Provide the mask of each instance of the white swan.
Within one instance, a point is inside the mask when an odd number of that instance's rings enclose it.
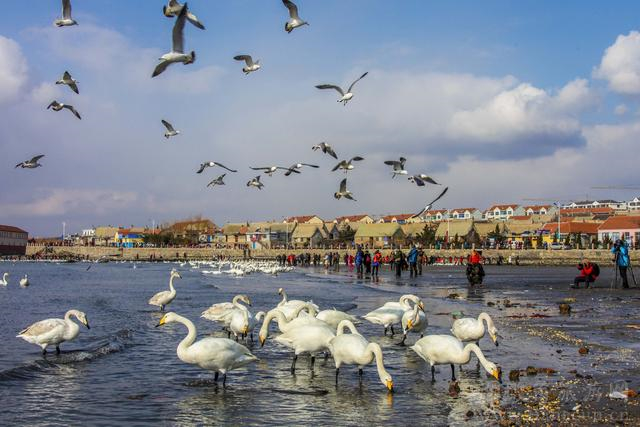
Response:
[[[250,363],[259,360],[246,347],[231,340],[226,338],[216,338],[208,337],[194,343],[197,335],[197,331],[195,326],[190,320],[175,313],[169,312],[162,317],[157,326],[161,326],[167,323],[177,322],[186,326],[188,330],[188,334],[180,343],[177,348],[177,354],[179,359],[185,363],[194,364],[204,369],[215,371],[215,378],[217,382],[219,372],[223,374],[223,386],[226,386],[226,377],[228,371],[242,367]]]
[[[176,291],[173,285],[174,278],[181,278],[181,276],[175,269],[171,269],[169,285],[170,291],[162,291],[155,294],[148,302],[148,304],[161,307],[161,311],[164,311],[165,306],[171,303],[175,299],[176,295]]]
[[[307,325],[328,326],[325,322],[312,316],[297,316],[301,311],[309,307],[305,305],[298,308],[295,313],[295,317],[289,321],[285,316],[280,309],[273,309],[268,312],[265,317],[261,328],[259,332],[259,339],[262,347],[265,344],[268,334],[269,325],[272,320],[276,320],[278,325],[279,330],[283,333],[285,333],[298,327]]]
[[[294,354],[291,369],[291,374],[295,373],[295,367],[298,355],[305,353],[309,353],[311,358],[311,368],[313,368],[316,353],[329,350],[329,342],[335,335],[332,329],[323,322],[322,324],[308,324],[296,327],[276,337],[275,341],[288,347],[294,350]]]
[[[253,331],[255,327],[264,316],[266,314],[262,311],[256,313],[255,318],[252,314],[246,307],[240,305],[241,309],[239,310],[234,310],[229,323],[229,333],[233,333],[237,342],[240,335],[244,340],[249,335],[251,335],[251,341],[253,341]]]
[[[477,356],[484,369],[495,378],[500,380],[500,370],[494,363],[487,360],[479,347],[474,344],[467,344],[466,346],[459,340],[453,336],[445,335],[428,335],[418,340],[411,348],[414,351],[423,359],[431,365],[432,380],[435,380],[435,365],[450,364],[452,372],[452,380],[455,380],[454,364],[464,365],[470,361],[472,351]]]
[[[423,337],[426,329],[428,325],[428,321],[425,312],[421,308],[421,304],[415,303],[413,309],[405,311],[401,320],[403,331],[403,338],[400,344],[404,345],[408,332],[419,333]]]
[[[282,296],[282,299],[278,305],[277,308],[283,312],[287,320],[291,320],[295,317],[294,314],[298,308],[303,307],[308,303],[301,300],[288,300],[287,294],[283,288],[279,288],[278,294]],[[316,304],[310,303],[318,312],[319,308]]]
[[[496,346],[498,346],[498,332],[491,318],[487,313],[484,312],[479,315],[477,319],[471,318],[463,318],[455,320],[452,326],[451,331],[453,335],[463,342],[467,342],[472,341],[479,345],[479,341],[485,334],[485,329],[484,322],[486,322],[489,335]]]
[[[232,302],[226,302],[214,304],[201,313],[201,317],[211,321],[222,323],[224,328],[229,328],[234,313],[243,311],[248,309],[239,303],[241,301],[250,306],[251,302],[248,296],[240,294],[233,297]]]
[[[2,280],[0,280],[0,285],[2,286],[6,286],[8,285],[8,281],[9,273],[7,272],[6,271],[3,275]]]
[[[71,320],[71,316],[75,317],[89,329],[90,327],[87,319],[85,313],[73,309],[66,312],[64,319],[53,318],[40,321],[33,324],[20,332],[17,337],[21,338],[30,343],[38,345],[42,348],[42,353],[46,355],[46,349],[48,345],[56,345],[56,353],[60,353],[59,343],[75,339],[79,333],[79,326]]]
[[[342,311],[337,310],[334,308],[331,310],[323,310],[316,314],[316,318],[325,322],[332,328],[336,329],[342,320],[348,320],[354,324],[359,322],[356,317]]]
[[[27,274],[25,274],[23,278],[19,281],[20,286],[23,287],[27,287],[30,285],[29,280]]]
[[[383,356],[381,348],[377,343],[370,343],[361,335],[360,335],[352,322],[348,320],[342,320],[338,326],[336,336],[329,341],[329,349],[334,359],[336,370],[336,386],[338,381],[339,370],[342,364],[355,364],[359,366],[359,375],[362,376],[363,372],[363,366],[369,364],[375,359],[378,373],[381,382],[387,387],[389,391],[393,391],[393,383],[391,375],[386,371],[383,361]],[[349,334],[344,334],[344,328],[348,328],[352,332]]]
[[[392,336],[396,334],[393,328],[393,324],[401,324],[404,313],[412,309],[408,302],[410,300],[423,309],[424,306],[420,298],[414,295],[403,295],[398,302],[389,302],[382,306],[364,315],[363,318],[372,323],[384,326],[384,334],[386,335],[388,329],[390,329]]]

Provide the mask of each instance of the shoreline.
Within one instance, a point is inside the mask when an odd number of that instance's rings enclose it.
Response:
[[[300,254],[304,253],[319,254],[323,259],[325,254],[329,252],[338,252],[342,261],[345,253],[354,254],[355,249],[346,250],[342,249],[266,249],[245,251],[240,249],[196,248],[127,248],[72,246],[51,247],[37,246],[27,246],[26,256],[8,258],[13,259],[45,260],[50,259],[62,260],[111,261],[187,261],[210,260],[221,258],[235,260],[250,258],[255,259],[274,259],[279,255]],[[613,265],[612,256],[608,249],[586,250],[577,249],[565,250],[537,250],[483,249],[483,257],[491,260],[490,264],[495,264],[499,257],[503,256],[503,261],[506,265],[511,256],[512,264],[527,266],[543,266],[576,265],[585,258],[605,266]],[[456,258],[465,257],[470,253],[471,249],[450,249],[444,250],[424,249],[426,257],[434,256],[448,258]],[[640,262],[640,251],[631,250],[630,255],[633,264]],[[390,249],[380,250],[384,254],[390,253]],[[402,250],[408,253],[408,248]]]

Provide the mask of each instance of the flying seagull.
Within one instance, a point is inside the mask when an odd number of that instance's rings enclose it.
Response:
[[[171,124],[167,121],[163,119],[161,121],[164,126],[165,126],[166,130],[164,134],[165,138],[169,139],[169,138],[177,135],[180,134],[180,131],[175,130]]]
[[[271,177],[277,170],[283,170],[287,171],[291,168],[282,167],[278,166],[269,166],[267,167],[249,167],[253,170],[260,170]]]
[[[259,70],[261,67],[259,63],[261,61],[257,60],[254,62],[251,56],[249,55],[238,55],[233,58],[238,61],[244,61],[247,65],[241,69],[247,75],[252,72]]]
[[[58,80],[54,83],[59,84],[63,84],[69,86],[70,89],[77,94],[79,94],[79,91],[77,85],[78,81],[72,78],[72,77],[68,71],[65,71],[61,79]]]
[[[339,169],[343,169],[346,174],[349,171],[354,169],[354,167],[352,163],[354,161],[361,161],[365,159],[359,156],[356,156],[347,161],[345,160],[340,161],[331,171],[335,171]]]
[[[179,15],[185,5],[180,4],[177,0],[169,0],[167,5],[163,7],[163,14],[167,17],[171,18]],[[204,30],[205,28],[195,15],[189,11],[187,11],[186,18],[188,21],[198,28]]]
[[[299,17],[298,13],[298,9],[296,5],[292,1],[288,0],[282,0],[284,5],[286,6],[289,12],[290,18],[285,24],[285,29],[287,33],[291,33],[294,29],[300,27],[304,25],[310,25],[305,21],[304,21]]]
[[[224,181],[223,180],[226,175],[227,174],[222,174],[207,184],[207,187],[213,187],[217,185],[225,185]]]
[[[290,173],[300,173],[299,169],[300,169],[304,166],[315,168],[319,168],[319,166],[317,165],[303,163],[299,163],[292,165],[283,175],[288,176],[292,174]]]
[[[336,159],[338,159],[338,158],[335,152],[332,147],[332,146],[325,142],[321,142],[321,143],[314,145],[312,148],[313,151],[320,149],[323,153],[328,154]]]
[[[78,25],[76,21],[72,19],[71,14],[72,9],[70,0],[62,0],[62,18],[55,20],[54,24],[58,27]]]
[[[29,160],[24,161],[16,165],[15,168],[19,168],[17,167],[32,169],[43,166],[39,162],[38,164],[39,159],[43,158],[45,156],[43,155],[38,155]]]
[[[163,55],[158,59],[161,61],[156,67],[151,77],[156,77],[167,69],[168,66],[174,63],[181,62],[185,65],[191,64],[195,61],[196,57],[194,50],[187,54],[184,53],[184,30],[186,15],[188,12],[188,7],[186,2],[180,12],[174,24],[172,35],[172,51]]]
[[[255,187],[259,189],[260,191],[264,186],[264,184],[260,182],[260,176],[257,176],[245,184],[249,187]]]
[[[436,185],[442,185],[438,183],[434,180],[434,179],[427,175],[423,174],[418,174],[420,175],[415,175],[408,177],[409,181],[414,183],[418,186],[425,186],[425,183],[428,183]]]
[[[225,169],[231,172],[237,172],[237,170],[234,170],[229,168],[218,162],[212,161],[207,161],[209,162],[205,162],[200,165],[200,169],[195,173],[201,174],[207,167],[212,167],[217,166]]]
[[[354,95],[352,92],[354,85],[368,74],[368,72],[366,72],[363,74],[350,85],[346,93],[345,93],[341,87],[335,85],[329,84],[325,84],[317,85],[316,88],[321,89],[334,89],[340,93],[341,97],[337,102],[342,102],[344,106],[352,99]]]
[[[405,161],[406,163],[406,158],[402,157],[400,157],[398,161],[392,160],[384,161],[385,164],[388,165],[392,166],[393,168],[392,178],[395,178],[395,176],[400,175],[406,175],[409,173],[404,169]]]
[[[413,216],[412,218],[416,218],[421,216],[425,213],[430,210],[433,205],[434,204],[447,193],[449,187],[445,187],[443,191],[423,209],[418,213]]]
[[[55,111],[60,111],[64,108],[68,109],[79,119],[81,119],[81,117],[77,110],[71,105],[60,103],[55,100],[48,105],[47,109],[52,109]]]
[[[347,189],[347,179],[345,178],[341,181],[340,186],[340,188],[338,192],[334,193],[334,198],[339,199],[343,197],[350,200],[356,201],[357,200],[353,198],[353,194],[348,190]]]

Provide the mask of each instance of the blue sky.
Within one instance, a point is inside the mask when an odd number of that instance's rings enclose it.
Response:
[[[61,14],[59,1],[27,0],[5,4],[0,33],[0,108],[4,122],[0,132],[0,223],[19,225],[38,235],[54,234],[64,220],[73,231],[99,224],[140,225],[168,221],[201,214],[220,224],[230,221],[281,219],[284,215],[314,213],[327,217],[364,212],[375,214],[412,212],[420,208],[439,189],[414,187],[403,178],[393,180],[382,161],[406,155],[410,172],[429,173],[451,188],[439,207],[475,206],[481,209],[494,202],[522,202],[523,197],[633,197],[628,193],[602,194],[589,189],[596,184],[637,184],[638,97],[640,93],[640,34],[636,33],[640,6],[637,2],[444,1],[298,0],[301,16],[311,24],[288,34],[282,29],[288,13],[279,0],[191,1],[188,5],[207,27],[205,31],[186,25],[186,48],[197,52],[197,61],[190,66],[175,65],[153,81],[150,76],[159,56],[168,50],[173,20],[161,15],[163,1],[73,0],[73,11],[78,27],[56,28],[51,23]],[[341,157],[361,155],[366,158],[347,179],[359,202],[335,201],[332,196],[343,176],[330,172],[334,160],[311,151],[310,146],[324,140],[333,144]],[[264,178],[264,191],[249,189],[244,185],[254,174],[247,166],[288,165],[298,162],[319,163],[321,170],[305,170],[300,176]],[[371,74],[356,86],[356,97],[346,108],[336,103],[335,94],[313,88],[317,83],[347,84],[366,70]],[[202,177],[194,173],[201,161],[216,160],[240,170],[227,176],[227,187],[206,190],[206,183],[220,172],[209,169]],[[246,52],[262,60],[263,69],[246,77],[232,56]],[[77,106],[84,120],[44,109],[53,98]],[[52,84],[67,68],[80,82],[80,96]],[[15,164],[38,153],[47,154],[39,170],[13,170]],[[169,119],[183,134],[167,142],[162,137],[161,118]]]

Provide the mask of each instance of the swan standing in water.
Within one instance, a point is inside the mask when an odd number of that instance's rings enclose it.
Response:
[[[308,324],[296,327],[276,337],[275,341],[288,347],[294,350],[294,354],[291,367],[291,373],[294,374],[298,355],[305,353],[310,353],[310,363],[311,369],[313,369],[316,353],[329,350],[329,341],[336,335],[326,323],[322,322],[322,324]]]
[[[464,345],[461,341],[452,336],[446,335],[429,335],[417,341],[411,349],[419,355],[423,359],[431,365],[432,380],[435,381],[435,365],[451,364],[452,380],[455,380],[454,364],[462,365],[467,364],[470,360],[472,351],[476,356],[486,371],[499,381],[500,379],[500,370],[494,363],[487,360],[482,351],[477,345],[473,344]]]
[[[170,291],[162,291],[157,293],[149,300],[148,304],[161,307],[161,311],[164,311],[165,306],[171,303],[175,299],[176,295],[176,291],[173,285],[174,278],[181,278],[181,275],[174,269],[172,269],[170,277],[169,285]]]
[[[298,309],[294,313],[294,318],[290,322],[279,308],[273,309],[266,314],[261,328],[259,332],[259,339],[262,347],[264,345],[268,336],[269,325],[271,321],[275,319],[277,321],[279,330],[283,333],[287,332],[301,326],[309,325],[328,326],[325,322],[310,315],[297,317],[303,309],[309,310],[309,305],[298,307]]]
[[[50,345],[55,345],[57,354],[60,354],[59,344],[63,342],[75,339],[79,333],[79,325],[71,320],[71,316],[75,317],[90,330],[90,327],[87,319],[85,313],[73,309],[66,312],[64,319],[53,318],[40,321],[33,324],[20,332],[17,337],[21,338],[30,343],[38,345],[42,348],[42,353],[46,355],[46,348]]]
[[[342,364],[354,364],[358,365],[360,378],[362,378],[363,372],[363,366],[370,364],[375,358],[378,374],[381,382],[386,386],[389,391],[393,391],[393,383],[391,375],[386,371],[383,361],[383,356],[381,348],[377,343],[369,343],[357,330],[353,323],[348,320],[342,320],[338,326],[336,336],[329,341],[329,349],[334,359],[336,370],[336,386],[338,382],[339,371]],[[344,333],[344,328],[348,328],[351,332],[349,335]]]
[[[286,316],[287,320],[291,320],[297,316],[296,312],[300,307],[304,307],[307,303],[307,302],[300,300],[288,300],[288,296],[283,288],[279,288],[278,293],[282,298],[277,307]],[[310,303],[317,312],[319,308],[316,304]]]
[[[2,280],[0,280],[0,285],[2,286],[6,286],[8,285],[8,281],[9,273],[7,272],[5,272],[2,277]]]
[[[428,325],[428,321],[425,313],[423,310],[424,304],[421,302],[414,302],[414,306],[412,310],[405,311],[401,321],[403,329],[403,340],[398,344],[404,345],[408,332],[419,333],[422,338]]]
[[[25,274],[23,278],[19,281],[20,286],[23,287],[27,287],[30,285],[29,280],[27,274]]]
[[[485,329],[484,322],[486,322],[489,335],[496,346],[498,346],[498,332],[491,318],[488,314],[483,312],[479,315],[477,319],[471,318],[463,318],[455,320],[451,329],[452,334],[461,341],[466,342],[474,342],[479,346],[479,341],[485,334]]]
[[[204,369],[214,371],[215,373],[215,379],[217,382],[219,373],[223,373],[223,386],[226,386],[226,379],[228,371],[242,367],[258,360],[246,347],[231,340],[226,338],[216,338],[208,337],[196,342],[197,331],[195,326],[190,320],[175,313],[169,312],[162,317],[156,327],[175,322],[180,323],[186,326],[188,330],[188,334],[180,343],[177,348],[177,355],[180,360],[186,363],[194,364]]]
[[[384,326],[384,334],[386,335],[388,329],[390,329],[392,336],[396,334],[393,328],[393,324],[401,324],[404,313],[412,309],[408,302],[410,300],[417,304],[421,309],[425,308],[420,298],[411,294],[401,296],[399,302],[387,302],[382,306],[364,315],[363,318],[372,323]]]
[[[228,330],[233,316],[237,313],[242,314],[241,312],[248,309],[239,303],[241,301],[250,306],[251,302],[247,295],[235,295],[231,302],[226,302],[214,304],[201,313],[201,317],[211,321],[223,323],[223,328]]]
[[[316,316],[316,318],[325,322],[332,328],[335,329],[337,328],[341,321],[346,320],[350,321],[353,324],[358,323],[358,319],[356,317],[342,311],[337,310],[334,308],[331,310],[323,310],[319,312]]]

